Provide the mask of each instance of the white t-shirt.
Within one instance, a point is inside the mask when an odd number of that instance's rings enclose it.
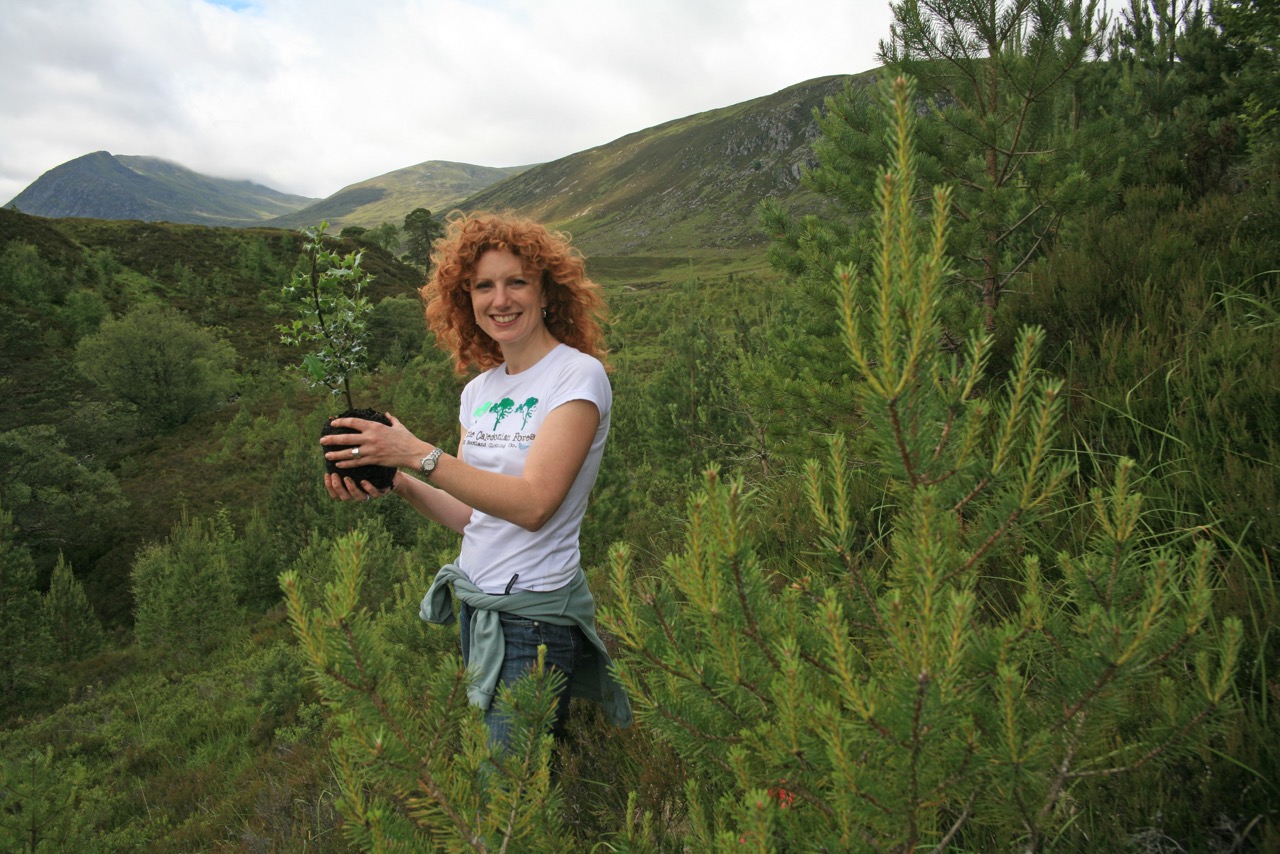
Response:
[[[555,591],[572,580],[580,562],[579,533],[587,502],[599,469],[610,424],[612,392],[604,367],[599,360],[561,343],[530,368],[511,377],[502,364],[485,372],[467,384],[461,396],[460,420],[465,432],[460,458],[479,469],[517,476],[523,473],[528,451],[547,413],[572,400],[588,400],[598,408],[601,417],[586,458],[560,508],[538,532],[531,532],[512,523],[474,509],[464,530],[462,548],[457,563],[475,585],[489,594],[510,590]]]

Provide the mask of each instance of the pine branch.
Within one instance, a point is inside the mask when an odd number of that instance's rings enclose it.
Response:
[[[888,806],[858,785],[848,774],[848,770],[865,765],[866,755],[856,758],[849,755],[846,749],[846,741],[839,730],[845,719],[841,709],[832,706],[827,708],[825,716],[826,732],[822,734],[823,738],[834,757],[833,768],[833,776],[844,779],[848,786],[848,790],[856,797],[872,807],[885,818],[892,818],[893,812]]]
[[[966,495],[955,504],[952,508],[952,512],[959,516],[966,505],[975,499],[992,481],[992,477],[988,475],[979,480]]]
[[[946,582],[966,573],[979,561],[989,548],[1001,539],[1022,515],[1022,507],[1017,507],[1009,514],[996,530],[991,533],[986,539],[959,568],[943,576],[942,580]]]
[[[757,620],[748,600],[742,573],[741,564],[736,555],[729,561],[735,583],[735,587],[746,624],[746,630],[748,635],[766,658],[772,668],[776,671],[780,669],[779,663],[769,647],[761,637]]]
[[[400,726],[400,722],[376,688],[376,680],[369,676],[361,649],[354,635],[349,620],[343,618],[338,621],[338,627],[343,635],[357,670],[363,680],[363,684],[358,684],[337,673],[331,667],[326,671],[337,681],[353,692],[364,695],[371,703],[381,719],[401,744],[408,746],[413,742]],[[449,818],[459,833],[465,838],[469,835],[469,822],[454,809],[449,799],[445,796],[443,788],[428,771],[425,776],[419,776],[419,783],[425,783],[424,789],[432,795],[438,808]],[[482,842],[476,850],[485,850]],[[377,747],[380,754],[381,746],[379,737]]]
[[[897,741],[892,732],[875,718],[874,709],[866,703],[855,683],[854,676],[849,666],[849,655],[844,637],[839,606],[830,597],[824,609],[825,625],[831,648],[831,655],[839,681],[841,695],[858,714],[860,718],[885,738],[891,741]]]
[[[1099,676],[1089,688],[1077,701],[1067,708],[1059,719],[1048,726],[1048,732],[1054,732],[1065,727],[1090,702],[1097,697],[1116,674],[1118,667],[1114,662],[1109,662]]]
[[[967,822],[972,813],[975,804],[978,798],[979,792],[975,790],[970,796],[961,814],[952,824],[933,850],[937,854],[945,854],[949,849],[951,842]]]
[[[1135,771],[1167,751],[1177,742],[1186,740],[1187,736],[1218,708],[1217,703],[1211,703],[1164,740],[1141,756],[1138,760],[1125,766],[1074,772],[1068,775],[1071,780],[1095,777],[1110,777]]]
[[[653,654],[646,651],[646,658],[661,670],[675,677],[698,684],[713,701],[719,705],[741,725],[746,724],[729,703],[707,683],[703,674],[689,666],[682,658],[679,663],[685,664],[687,671],[683,672],[667,666],[665,662]],[[654,617],[668,640],[668,650],[675,651],[681,648],[676,639],[675,632],[656,601],[650,604]],[[723,739],[732,743],[735,739]]]
[[[885,402],[892,426],[892,433],[899,458],[902,462],[910,486],[914,488],[921,486],[921,479],[916,472],[913,465],[912,456],[905,443],[905,432],[901,422],[896,399],[890,399]]]
[[[1065,783],[1070,777],[1070,770],[1077,746],[1074,740],[1068,742],[1066,752],[1058,766],[1057,773],[1051,782],[1049,790],[1043,803],[1037,815],[1037,826],[1043,825],[1056,806],[1059,797]]]
[[[932,457],[932,462],[936,463],[940,461],[943,450],[947,447],[947,442],[955,419],[956,413],[955,408],[949,407],[946,419],[939,434],[938,440],[935,444]],[[954,474],[956,470],[953,467],[943,479],[948,478]],[[931,484],[938,481],[935,480],[928,483]]]
[[[1004,272],[999,284],[999,288],[1003,291],[1011,280],[1026,270],[1042,253],[1042,248],[1045,244],[1049,235],[1055,234],[1063,217],[1061,213],[1055,212],[1053,216],[1037,230],[1034,241],[1022,258],[1013,264],[1009,269]],[[1016,225],[1020,228],[1030,217],[1034,213],[1047,207],[1042,203]]]
[[[909,768],[908,773],[908,788],[909,794],[907,835],[905,846],[908,851],[915,848],[919,832],[918,817],[921,800],[919,790],[919,766],[924,734],[922,728],[923,707],[931,680],[927,673],[921,672],[917,678],[917,685],[912,713]]]
[[[711,733],[695,725],[679,715],[672,709],[662,706],[656,706],[651,709],[661,717],[675,724],[701,743],[710,742],[734,746],[743,744],[746,740],[739,736],[723,736]],[[710,761],[726,773],[732,770],[728,763],[719,758],[714,752],[707,751],[699,757],[706,761]]]

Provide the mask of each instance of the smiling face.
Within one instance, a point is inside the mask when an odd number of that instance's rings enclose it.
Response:
[[[549,342],[553,347],[555,342],[543,322],[542,309],[546,304],[539,277],[536,273],[526,270],[521,259],[507,250],[495,249],[484,252],[478,260],[471,280],[470,297],[475,320],[480,329],[498,344],[508,361],[531,348],[539,349]]]

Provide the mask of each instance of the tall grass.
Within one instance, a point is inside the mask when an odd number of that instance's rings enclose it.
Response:
[[[1211,539],[1218,554],[1221,584],[1215,594],[1218,616],[1239,616],[1246,629],[1245,646],[1235,688],[1241,711],[1206,754],[1184,758],[1182,777],[1168,780],[1156,792],[1104,785],[1089,797],[1107,797],[1139,818],[1152,803],[1164,804],[1164,812],[1137,825],[1132,843],[1153,850],[1177,850],[1174,840],[1199,839],[1227,850],[1274,850],[1280,843],[1280,827],[1274,806],[1280,799],[1280,640],[1276,561],[1280,553],[1280,331],[1274,247],[1236,240],[1234,226],[1245,213],[1227,197],[1209,197],[1191,205],[1177,189],[1154,187],[1130,190],[1119,213],[1098,215],[1064,238],[1064,246],[1035,272],[1033,290],[1010,299],[1010,321],[1043,323],[1072,397],[1066,420],[1082,474],[1106,469],[1119,456],[1133,457],[1145,471],[1149,528],[1169,538]]]

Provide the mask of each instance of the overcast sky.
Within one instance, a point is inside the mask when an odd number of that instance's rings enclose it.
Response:
[[[890,32],[887,0],[337,0],[0,0],[0,205],[50,169],[89,152],[158,156],[215,177],[255,180],[277,190],[320,198],[356,182],[428,160],[458,161],[488,166],[515,166],[554,160],[669,120],[759,97],[818,76],[857,73],[875,67],[878,42]]]

